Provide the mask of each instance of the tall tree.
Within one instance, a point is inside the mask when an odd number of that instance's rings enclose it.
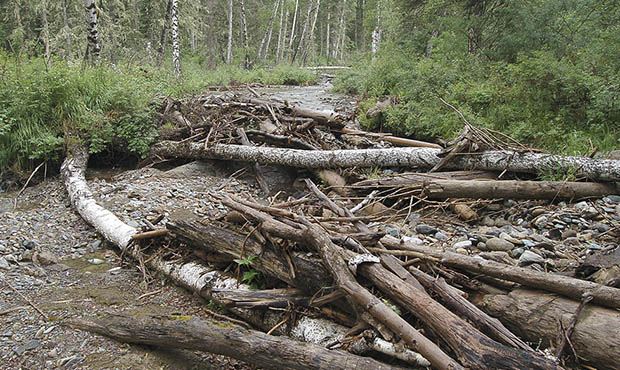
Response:
[[[228,12],[227,10],[228,22],[228,32],[226,61],[227,65],[232,63],[233,43],[233,0],[228,0],[227,6]]]
[[[285,18],[288,22],[288,8],[284,16],[284,9],[286,5],[285,0],[281,0],[280,12],[280,16],[278,36],[277,43],[275,59],[277,64],[281,60],[282,56],[281,54],[283,50],[283,46],[286,41],[286,35],[285,33],[287,29],[287,24],[283,23]]]
[[[100,38],[98,30],[98,14],[96,5],[94,0],[84,0],[84,4],[86,12],[87,28],[87,47],[85,57],[90,63],[95,63],[98,61],[101,51]]]
[[[249,45],[246,14],[245,4],[244,0],[240,0],[240,5],[241,11],[240,16],[242,32],[242,43],[244,50],[244,69],[249,69],[250,68]]]
[[[290,52],[290,57],[291,61],[294,59],[293,46],[295,38],[296,27],[299,4],[299,0],[295,0],[294,14],[293,15],[291,30],[289,39],[288,52],[289,54]]]
[[[172,58],[174,73],[177,78],[181,76],[181,58],[180,51],[179,28],[178,5],[178,0],[171,0],[171,25],[172,47]]]

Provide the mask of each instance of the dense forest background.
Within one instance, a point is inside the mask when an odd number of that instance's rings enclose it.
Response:
[[[434,0],[425,1],[399,0],[96,0],[77,1],[57,0],[4,0],[0,5],[0,162],[3,173],[23,173],[43,161],[53,161],[61,156],[68,131],[88,141],[92,152],[109,151],[121,146],[138,155],[144,155],[156,136],[152,103],[163,96],[199,92],[209,85],[252,82],[305,84],[314,81],[314,74],[298,67],[313,65],[353,65],[352,69],[337,76],[336,89],[361,96],[361,112],[387,96],[396,102],[378,119],[369,120],[360,115],[363,126],[426,139],[451,138],[463,127],[463,119],[448,104],[457,108],[470,123],[502,131],[528,144],[568,154],[608,151],[620,146],[620,57],[620,0],[526,0],[522,1]]]

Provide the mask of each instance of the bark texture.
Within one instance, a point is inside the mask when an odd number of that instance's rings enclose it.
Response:
[[[348,369],[352,368],[371,369],[393,369],[395,368],[370,358],[357,356],[343,351],[329,350],[315,344],[297,342],[287,338],[270,335],[231,324],[226,324],[193,318],[189,320],[144,318],[131,318],[116,316],[109,316],[96,321],[79,320],[75,319],[67,322],[72,327],[100,334],[123,342],[205,351],[234,358],[267,368],[288,369]]]
[[[97,9],[96,5],[95,0],[84,0],[84,4],[86,13],[87,29],[87,49],[86,58],[90,60],[91,63],[94,63],[98,61],[100,55],[101,49],[100,39],[98,29],[98,24]]]
[[[405,148],[309,151],[279,148],[261,147],[245,147],[237,145],[218,144],[205,149],[202,143],[181,143],[163,141],[154,146],[153,152],[161,156],[200,159],[220,159],[246,161],[252,161],[265,164],[276,164],[301,168],[371,167],[400,167],[431,168],[441,161],[439,149],[425,148]],[[620,181],[620,160],[599,160],[582,157],[574,157],[535,153],[521,153],[506,151],[489,151],[455,158],[444,166],[449,169],[474,169],[528,173],[539,173],[551,170],[556,171],[575,171],[577,176],[595,180]]]
[[[484,310],[499,318],[509,327],[524,338],[533,342],[537,342],[543,339],[542,347],[555,346],[559,343],[560,321],[566,329],[580,303],[545,292],[518,289],[507,295],[487,295],[483,297],[479,304]],[[582,312],[570,340],[571,344],[581,361],[593,364],[600,369],[620,369],[620,311],[599,307],[595,305],[587,305]]]
[[[172,58],[174,73],[177,78],[181,75],[180,47],[179,32],[178,0],[171,0],[171,26],[172,48]]]

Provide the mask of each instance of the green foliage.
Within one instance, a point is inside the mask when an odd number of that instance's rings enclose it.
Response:
[[[18,60],[0,52],[0,172],[7,170],[21,174],[42,161],[55,161],[61,158],[64,148],[64,136],[67,131],[81,138],[88,144],[91,154],[107,150],[125,153],[138,157],[144,157],[158,134],[153,110],[158,97],[169,95],[179,97],[187,94],[203,92],[206,86],[256,82],[267,84],[307,84],[316,79],[315,75],[304,69],[280,65],[272,70],[258,69],[247,71],[240,68],[227,67],[209,71],[197,64],[187,62],[183,77],[178,81],[170,72],[171,68],[160,69],[148,66],[102,66],[91,68],[55,60],[49,70],[41,59]]]
[[[258,257],[256,256],[248,256],[241,259],[235,259],[234,261],[241,270],[243,271],[241,279],[242,282],[249,285],[254,288],[260,288],[263,277],[261,273],[253,268],[252,266]]]

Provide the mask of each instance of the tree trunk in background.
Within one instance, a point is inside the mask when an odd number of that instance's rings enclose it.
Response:
[[[49,25],[48,21],[47,12],[48,2],[44,0],[43,4],[42,15],[41,13],[42,19],[42,40],[44,44],[44,56],[47,67],[49,68],[50,63],[51,59],[50,48],[50,40]]]
[[[163,24],[162,30],[158,47],[157,66],[161,66],[163,62],[168,31],[168,26],[170,21],[172,2],[172,0],[168,0],[167,3],[166,12]]]
[[[181,57],[180,53],[179,30],[178,7],[178,0],[171,0],[171,25],[172,47],[172,59],[175,77],[179,78],[181,74],[181,63],[180,59]]]
[[[248,37],[247,24],[246,17],[245,4],[244,0],[240,0],[241,15],[240,16],[242,31],[242,41],[244,49],[244,69],[250,69],[249,47],[248,42],[249,44]]]
[[[68,6],[68,0],[64,0],[63,3],[62,13],[63,19],[63,28],[65,35],[65,47],[66,49],[64,53],[64,59],[68,61],[68,60],[72,59],[72,46],[71,31],[69,25],[67,10]]]
[[[331,53],[331,41],[330,37],[331,27],[331,12],[328,12],[327,17],[326,33],[325,44],[325,54],[324,54],[329,60]]]
[[[320,0],[316,0],[316,6],[315,4],[314,14],[311,25],[309,35],[309,40],[307,44],[303,50],[302,61],[302,65],[306,64],[308,56],[310,53],[314,54],[315,44],[315,35],[316,27],[320,5]]]
[[[231,64],[232,60],[232,55],[233,33],[233,0],[228,0],[228,38],[227,47],[226,62],[227,64]]]
[[[287,53],[289,54],[288,57],[292,62],[293,54],[294,56],[293,45],[295,37],[295,33],[297,24],[297,19],[299,4],[299,0],[295,0],[295,6],[292,23],[291,31],[290,35],[288,48]]]
[[[312,9],[313,4],[312,0],[308,1],[308,7],[306,16],[300,37],[299,42],[290,62],[294,62],[297,56],[303,51],[306,44],[306,41],[309,23],[311,19]]]
[[[282,32],[285,32],[287,28],[287,24],[284,24],[284,19],[288,20],[288,10],[286,11],[286,15],[284,15],[284,9],[286,5],[285,0],[281,0],[280,13],[280,17],[278,35],[276,51],[275,60],[277,64],[280,61],[283,48],[283,45],[285,42],[286,35]]]
[[[365,42],[364,41],[364,12],[365,0],[356,0],[356,9],[355,32],[355,38],[357,50],[363,51]]]
[[[336,59],[342,59],[345,45],[346,33],[345,13],[346,9],[346,0],[343,0],[341,12],[339,22],[338,36],[333,56]]]
[[[97,10],[96,7],[95,0],[84,0],[84,4],[86,12],[87,26],[87,50],[85,55],[85,59],[92,63],[96,63],[100,57],[101,48],[98,30]]]
[[[273,27],[276,15],[277,15],[279,6],[280,4],[280,0],[275,0],[273,10],[270,16],[269,25],[261,41],[260,47],[259,47],[257,55],[260,60],[264,60],[268,57],[269,51],[269,47],[272,35]]]

